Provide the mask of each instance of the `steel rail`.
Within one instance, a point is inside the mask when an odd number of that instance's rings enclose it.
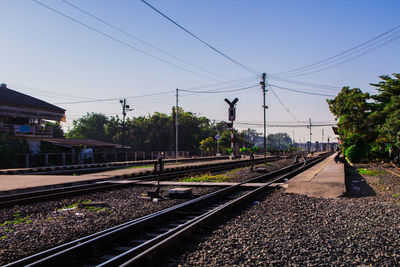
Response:
[[[298,163],[294,164],[272,173],[264,174],[236,185],[225,188],[212,193],[137,219],[103,231],[28,257],[5,266],[44,266],[70,264],[79,265],[86,264],[104,266],[113,266],[128,263],[132,263],[132,259],[140,260],[146,258],[150,254],[154,253],[153,248],[160,246],[165,246],[166,240],[173,239],[182,234],[186,228],[191,227],[213,216],[219,212],[226,209],[239,201],[240,202],[261,191],[269,187],[273,183],[294,175],[309,166],[315,164],[324,158],[315,159],[311,162]],[[98,251],[105,248],[114,242],[117,243],[132,234],[137,233],[136,237],[131,236],[127,239],[136,239],[136,245],[125,246],[120,244],[116,244],[111,250],[122,250],[123,252],[107,260],[107,253],[103,254],[104,258],[101,262],[96,262],[98,256],[94,255],[91,262],[87,261],[93,247],[97,247]],[[245,193],[249,190],[241,186],[246,183],[258,181],[268,178],[272,180],[250,193]],[[146,239],[142,240],[144,229],[149,233]],[[164,229],[166,222],[169,222],[169,229]],[[70,261],[78,258],[81,254],[79,261]],[[198,210],[193,210],[196,206]],[[210,203],[214,203],[212,207]]]
[[[8,207],[22,204],[54,199],[64,197],[80,194],[125,187],[134,186],[137,181],[150,180],[158,177],[154,174],[140,176],[130,177],[126,175],[115,179],[125,179],[132,180],[132,183],[120,184],[110,181],[113,178],[108,178],[100,183],[96,182],[82,185],[69,185],[64,187],[45,189],[8,195],[0,196],[0,208]],[[238,162],[212,163],[213,166],[201,166],[198,168],[190,168],[183,170],[173,171],[160,174],[160,178],[164,180],[183,176],[193,172],[197,173],[213,171],[218,171],[246,166],[253,163],[249,160]],[[263,162],[265,159],[256,159],[255,162]],[[270,160],[277,160],[280,158],[270,158]],[[183,167],[176,167],[176,169],[185,168]]]
[[[153,164],[158,160],[142,160],[138,161],[133,161],[111,162],[87,164],[63,165],[58,166],[36,167],[27,168],[11,169],[0,169],[0,175],[28,174],[55,174],[77,172],[81,171],[100,170],[104,168],[107,169],[111,169],[127,167],[138,166],[149,164]],[[221,156],[217,157],[213,157],[191,158],[183,158],[178,161],[185,162],[191,162],[212,161],[217,160],[228,159],[228,156]],[[174,159],[165,159],[164,161],[168,163],[177,161]]]

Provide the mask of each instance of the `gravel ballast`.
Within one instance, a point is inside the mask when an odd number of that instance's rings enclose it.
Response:
[[[154,187],[138,187],[95,193],[62,199],[63,200],[42,202],[0,210],[0,266],[7,263],[79,238],[160,210],[176,205],[185,201],[184,199],[176,199],[164,200],[156,202],[139,198],[149,191],[155,191]],[[207,188],[193,188],[193,195],[198,196],[207,194],[220,189],[215,187]]]
[[[355,196],[338,199],[327,199],[315,198],[294,194],[287,194],[280,190],[269,195],[259,202],[255,202],[247,210],[232,214],[225,218],[227,222],[218,226],[210,226],[204,229],[202,233],[192,239],[194,244],[179,256],[170,258],[160,265],[181,266],[239,266],[296,265],[300,266],[309,265],[336,265],[347,266],[351,265],[396,266],[400,264],[400,206],[397,194],[387,193],[391,188],[395,190],[400,189],[400,178],[384,172],[377,176],[365,176],[361,178],[369,185],[369,192],[363,197],[361,193]],[[373,183],[380,180],[379,187]]]
[[[0,210],[0,265],[28,256],[108,228],[186,201],[185,199],[165,200],[156,202],[140,199],[141,196],[155,188],[143,186],[114,190],[67,198],[55,201],[49,201],[14,207]],[[259,174],[250,172],[248,167],[227,172],[230,182],[238,182],[246,180]],[[284,159],[268,163],[266,167],[268,171],[276,170],[292,163],[294,159]],[[193,187],[194,196],[204,195],[220,189],[216,187]],[[164,196],[169,188],[164,187]]]
[[[357,182],[349,181],[349,188],[359,188],[348,192],[347,196],[339,199],[325,199],[285,193],[284,190],[278,190],[255,201],[248,208],[220,217],[217,224],[211,224],[195,232],[185,246],[163,258],[162,266],[250,266],[289,265],[306,266],[334,265],[349,266],[359,265],[384,266],[400,266],[400,178],[385,171],[377,165],[366,169],[379,172],[374,175],[359,175],[354,167],[347,172],[349,177]],[[145,201],[138,201],[140,195],[154,188],[144,187],[134,187],[125,189],[91,194],[84,197],[77,197],[28,205],[0,211],[1,224],[0,235],[7,237],[0,239],[0,265],[22,257],[121,223],[165,208],[179,203],[185,200],[169,200],[157,202]],[[254,175],[245,168],[230,173],[233,179],[242,175],[248,178]],[[217,190],[217,188],[200,188],[194,187],[194,194],[201,195]],[[86,209],[83,202],[88,200],[101,204],[94,210]],[[4,221],[21,221],[16,224],[4,224]],[[67,209],[79,202],[79,209]],[[68,210],[59,211],[64,208]]]

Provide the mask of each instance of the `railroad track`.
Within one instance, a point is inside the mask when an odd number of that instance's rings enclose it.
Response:
[[[18,205],[40,201],[50,200],[58,198],[71,196],[79,194],[94,192],[132,186],[139,181],[152,180],[157,178],[157,174],[144,174],[146,175],[132,177],[125,175],[114,179],[108,178],[100,182],[71,185],[67,185],[56,188],[42,189],[28,192],[24,192],[0,196],[0,208],[8,207]],[[247,166],[252,163],[250,160],[242,160],[244,161],[229,163],[215,163],[197,168],[186,168],[177,166],[175,171],[161,173],[160,178],[164,180],[185,176],[186,175],[192,173],[212,172],[225,170]],[[119,179],[130,180],[130,183],[116,183],[115,180],[121,180]],[[255,159],[253,163],[261,163],[265,160],[261,158],[259,159]],[[280,157],[271,157],[266,159],[270,161],[278,160]]]
[[[321,161],[325,157],[321,157],[302,162],[297,162],[289,166],[273,172],[261,175],[241,183],[186,202],[175,206],[137,219],[91,235],[6,265],[11,266],[136,266],[149,264],[149,260],[156,256],[159,252],[185,236],[190,236],[191,231],[225,212],[245,204],[259,194],[266,192],[273,184],[290,178],[309,167]],[[247,183],[263,183],[253,190],[248,187],[242,186]]]
[[[391,167],[385,167],[384,169],[388,172],[400,178],[400,168],[398,167],[394,164],[392,164]]]
[[[141,160],[139,161],[134,161],[112,162],[101,163],[87,164],[65,165],[56,166],[38,167],[27,168],[11,169],[0,169],[0,175],[30,174],[61,174],[80,173],[84,173],[97,172],[103,170],[108,170],[122,168],[126,167],[141,166],[149,164],[153,164],[158,160]],[[209,157],[187,158],[181,158],[177,160],[180,162],[196,162],[216,160],[224,159],[228,159],[228,156],[219,156],[217,157]],[[176,162],[176,159],[165,159],[164,162],[167,163],[171,163]]]

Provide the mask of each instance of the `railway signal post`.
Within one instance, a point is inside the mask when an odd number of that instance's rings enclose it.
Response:
[[[228,123],[228,126],[231,130],[231,156],[233,160],[235,158],[234,145],[234,138],[233,121],[235,120],[236,110],[235,106],[238,101],[238,98],[235,98],[232,102],[226,98],[225,97],[225,102],[228,103],[229,107],[228,112],[228,121],[229,119],[230,123]]]
[[[152,192],[153,191],[148,192],[148,196],[152,198],[150,199],[157,198],[161,198],[160,193],[160,176],[163,171],[164,167],[164,162],[162,161],[162,157],[160,156],[155,163],[154,167],[154,171],[157,175],[157,186],[156,191]]]

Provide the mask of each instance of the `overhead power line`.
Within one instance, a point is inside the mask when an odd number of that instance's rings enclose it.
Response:
[[[283,82],[288,83],[290,83],[303,86],[316,88],[321,89],[336,91],[340,90],[342,87],[337,86],[329,85],[318,83],[314,83],[302,81],[295,80],[283,78],[278,77],[274,75],[269,75],[269,79]]]
[[[222,93],[231,92],[247,90],[260,86],[258,85],[253,85],[251,86],[242,88],[227,90],[217,90],[201,91],[187,90],[183,89],[179,89],[179,91],[194,93],[208,93],[206,94],[213,93]]]
[[[347,58],[332,65],[330,65],[324,68],[304,73],[296,74],[298,75],[293,75],[293,77],[297,77],[311,74],[329,69],[348,62],[361,57],[374,51],[390,43],[399,39],[400,39],[400,34],[395,35],[397,36],[393,36],[384,39],[390,39],[385,42],[380,44],[378,44],[371,48],[367,50],[362,51],[362,49],[361,49],[350,54],[348,55],[356,54],[354,53],[362,52],[349,58]]]
[[[80,100],[84,99],[91,100],[95,100],[92,98],[87,97],[68,94],[67,94],[51,91],[41,89],[37,88],[20,85],[12,83],[6,83],[15,89],[17,89],[23,91],[36,91],[40,93],[33,93],[36,95],[44,96],[57,99],[67,99],[69,100],[74,99],[74,100],[78,99]]]
[[[279,127],[292,128],[305,127],[309,127],[309,124],[268,124],[267,122],[267,126],[270,127]],[[257,123],[239,122],[239,121],[235,123],[239,125],[259,126],[263,126],[263,123]],[[333,123],[329,123],[331,124],[311,124],[312,127],[323,127],[334,126],[337,124]]]
[[[140,98],[157,96],[164,95],[173,95],[172,91],[168,92],[162,92],[154,93],[150,94],[138,95],[123,97],[110,98],[96,99],[91,100],[75,101],[70,102],[54,103],[57,105],[78,104],[88,103],[103,102],[119,100],[119,99],[124,98],[128,99],[135,98]],[[223,90],[217,89],[205,91],[197,91],[191,90],[179,89],[179,91],[183,91],[193,93],[220,93],[231,92],[248,90],[252,88],[259,86],[257,85],[252,85],[252,86],[227,90]]]
[[[204,89],[205,88],[219,87],[224,84],[227,84],[227,88],[231,86],[246,85],[246,84],[258,81],[259,77],[259,75],[252,75],[252,76],[236,79],[232,80],[228,80],[228,81],[211,84],[199,86],[192,87],[190,88],[185,88],[188,90]]]
[[[269,86],[275,87],[281,89],[289,91],[294,92],[305,94],[320,96],[331,97],[336,97],[336,95],[323,94],[311,92],[303,91],[289,88],[276,85],[272,84],[269,83]]]
[[[252,69],[237,61],[231,57],[227,55],[208,43],[204,41],[197,36],[193,33],[182,26],[162,12],[146,1],[144,0],[140,0],[149,7],[168,20],[187,33],[191,36],[199,41],[216,52],[235,64],[239,66],[249,72],[255,74],[259,73],[258,72]]]
[[[98,102],[113,101],[118,100],[122,98],[130,99],[131,98],[136,98],[149,97],[162,95],[171,94],[171,92],[158,92],[160,93],[155,93],[142,95],[130,96],[126,97],[108,98],[91,100],[79,101],[72,102],[56,103],[54,103],[58,105],[67,104],[76,104],[89,103]]]
[[[76,9],[82,12],[98,21],[131,38],[149,47],[170,57],[183,63],[191,66],[200,70],[219,77],[221,78],[225,78],[226,79],[227,77],[218,74],[210,71],[178,57],[170,53],[151,44],[143,40],[124,30],[110,23],[105,20],[94,15],[88,11],[81,8],[80,7],[65,0],[62,0],[63,2]]]
[[[399,25],[383,33],[376,36],[375,37],[355,46],[349,49],[314,63],[301,67],[278,73],[276,74],[281,74],[298,73],[303,72],[329,64],[349,56],[355,53],[361,52],[366,49],[372,46],[377,45],[368,51],[370,52],[374,51],[374,50],[383,46],[390,42],[398,39],[397,33],[400,33],[395,31],[400,28],[400,25]],[[348,61],[348,60],[341,62],[332,66],[317,70],[309,73],[299,74],[296,76],[300,76],[320,71],[330,68]],[[382,45],[378,43],[383,41],[388,39],[390,40]],[[391,35],[384,38],[380,38],[394,32],[396,33]],[[362,53],[359,55],[363,55],[367,53]],[[350,59],[356,58],[355,56]]]
[[[272,87],[267,84],[267,85],[270,89],[278,101],[282,106],[288,113],[288,114],[298,122],[300,122],[299,118],[298,120],[297,118],[286,106],[281,100],[275,92]]]
[[[121,44],[131,49],[146,55],[167,64],[172,66],[176,68],[205,78],[217,81],[216,79],[206,76],[188,69],[175,64],[157,56],[151,54],[141,49],[135,47],[128,43],[110,35],[89,25],[82,22],[74,18],[43,3],[37,0],[31,0],[34,2],[60,15],[85,27],[116,42]]]

